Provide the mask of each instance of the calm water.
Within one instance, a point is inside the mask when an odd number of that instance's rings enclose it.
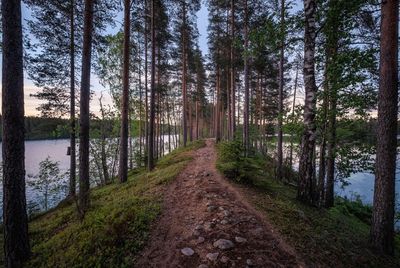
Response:
[[[26,180],[33,180],[28,176],[38,174],[39,170],[39,163],[49,157],[52,162],[59,162],[60,174],[63,174],[69,170],[70,158],[67,154],[67,149],[69,145],[69,139],[64,139],[62,140],[50,140],[28,141],[25,142],[25,158],[26,176]],[[38,209],[43,209],[43,201],[42,203],[43,196],[38,191],[27,185],[26,188],[27,202],[29,208],[29,204],[38,204]],[[49,201],[49,208],[56,206],[66,196],[66,192],[62,191],[52,194],[52,200]],[[3,193],[1,183],[0,185],[0,218],[2,214],[2,197]],[[67,176],[62,179],[66,184],[68,180],[68,176]],[[164,142],[168,143],[168,136],[164,136]],[[166,154],[168,151],[168,146],[165,146]],[[2,143],[0,141],[0,152],[1,152]],[[2,161],[2,155],[0,154],[0,161]],[[174,148],[172,140],[171,148]]]
[[[69,145],[69,140],[42,140],[40,141],[25,141],[26,151],[26,155],[25,162],[27,175],[36,175],[39,170],[39,163],[49,157],[53,161],[58,161],[61,174],[69,170],[69,156],[67,156],[67,148]],[[346,197],[353,199],[359,195],[364,204],[372,204],[373,199],[374,175],[366,172],[353,173],[347,180],[350,184],[343,188],[338,182],[335,186],[335,192],[340,196]],[[37,202],[42,198],[37,191],[28,186],[27,187],[27,199],[28,203],[33,202]],[[56,195],[55,201],[51,202],[50,206],[54,206],[65,197],[65,192],[61,192]],[[397,173],[396,178],[396,193],[400,192],[400,173]],[[400,195],[396,195],[396,202],[400,204]],[[0,203],[2,199],[2,189],[0,189]],[[2,206],[0,206],[0,216],[2,213]],[[0,153],[0,161],[2,161],[2,157]],[[397,166],[400,168],[400,161]],[[169,139],[164,138],[164,142]],[[31,178],[27,178],[28,181]],[[69,178],[63,178],[66,180]]]

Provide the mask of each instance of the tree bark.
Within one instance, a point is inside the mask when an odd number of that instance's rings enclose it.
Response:
[[[278,131],[277,154],[277,179],[282,181],[283,151],[283,128],[282,130],[283,122],[283,94],[284,72],[284,50],[285,34],[284,36],[285,28],[285,0],[281,0],[281,29],[280,52],[279,75],[279,80],[278,113],[279,111],[278,120]]]
[[[314,166],[313,161],[314,157],[316,133],[315,119],[316,107],[316,92],[317,90],[315,82],[315,41],[316,37],[315,18],[315,14],[316,4],[315,0],[304,0],[305,20],[304,54],[304,76],[305,94],[304,117],[304,131],[302,139],[299,172],[299,178],[297,198],[306,203],[313,204],[313,198],[315,189],[313,189],[313,182]]]
[[[121,183],[125,182],[127,181],[128,161],[128,127],[129,123],[128,119],[129,107],[129,69],[130,47],[130,0],[124,0],[124,33],[123,56],[123,90],[122,94],[121,117],[121,137],[120,146],[119,169],[119,179]]]
[[[82,67],[80,101],[80,133],[79,156],[79,211],[82,218],[89,205],[89,192],[90,188],[89,171],[89,121],[90,83],[91,61],[92,44],[93,24],[93,18],[94,0],[85,0],[84,23],[84,30],[82,56]]]
[[[75,27],[74,18],[75,0],[71,0],[70,21],[70,170],[69,193],[69,197],[75,197],[76,193],[76,129],[75,124],[76,126],[75,117]]]
[[[185,0],[181,3],[183,4],[182,25],[182,98],[183,103],[182,106],[182,111],[183,139],[183,146],[186,147],[187,141],[187,92],[186,71],[187,73],[186,66],[186,0]]]
[[[296,96],[298,83],[299,64],[297,62],[296,71],[295,81],[293,98],[292,109],[292,125],[294,125],[295,115]],[[290,143],[289,162],[289,167],[292,168],[293,168],[293,133],[291,134]]]
[[[25,149],[24,140],[25,136],[24,125],[24,100],[23,77],[23,50],[21,12],[21,0],[2,0],[1,6],[2,20],[2,53],[3,57],[2,66],[2,104],[3,126],[2,154],[3,158],[3,200],[4,256],[5,267],[22,267],[22,263],[28,259],[30,254],[30,249],[28,233],[28,220],[26,210],[25,175]]]
[[[244,100],[244,115],[243,122],[244,120],[243,133],[243,142],[245,150],[245,155],[248,155],[250,145],[249,132],[249,74],[248,57],[247,52],[248,54],[248,19],[249,21],[248,14],[248,9],[247,0],[245,0],[245,15],[244,38],[244,54],[245,52],[244,59],[244,89],[245,93]]]
[[[149,133],[148,143],[149,141],[148,150],[148,169],[149,171],[153,170],[154,166],[154,138],[155,116],[155,90],[156,92],[155,83],[155,64],[156,66],[155,57],[156,44],[155,35],[155,0],[152,0],[151,3],[151,79],[150,110]]]
[[[231,0],[231,36],[230,57],[230,79],[231,91],[230,89],[231,96],[230,94],[231,102],[231,129],[230,131],[232,135],[232,139],[236,138],[235,137],[236,127],[236,107],[235,100],[236,102],[235,83],[235,70],[234,66],[235,66],[234,48],[235,30],[235,9],[234,0]]]
[[[381,31],[380,74],[378,108],[377,145],[376,162],[376,171],[372,220],[371,225],[371,242],[378,252],[390,254],[394,254],[394,219],[395,197],[395,182],[396,160],[397,134],[398,94],[398,34],[399,4],[399,0],[390,0],[386,1],[382,1],[381,8],[382,19],[381,20]]]

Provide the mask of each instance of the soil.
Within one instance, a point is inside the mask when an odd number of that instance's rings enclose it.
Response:
[[[136,266],[141,267],[188,267],[192,268],[221,267],[304,267],[304,263],[290,246],[286,244],[277,231],[269,224],[267,219],[247,202],[242,194],[215,169],[216,154],[213,140],[206,140],[206,147],[197,150],[194,154],[194,159],[178,176],[168,187],[164,195],[163,212],[151,231],[149,241],[139,257]]]

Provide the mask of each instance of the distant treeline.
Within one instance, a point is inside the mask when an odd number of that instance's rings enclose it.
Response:
[[[25,118],[25,139],[28,140],[60,139],[67,139],[71,136],[69,134],[70,122],[68,119],[58,118],[51,118],[41,117],[29,116]],[[96,138],[99,132],[102,124],[109,128],[108,132],[112,132],[111,136],[118,137],[119,133],[119,122],[114,120],[105,120],[105,123],[100,120],[95,119],[91,121],[90,129],[91,127],[91,135]],[[131,135],[135,137],[139,135],[139,121],[133,119],[132,124],[132,131]],[[0,114],[0,140],[2,140],[2,117]],[[77,131],[79,131],[79,120],[76,124]],[[164,126],[164,134],[168,133],[167,132],[167,126]],[[141,123],[142,127],[144,127],[144,123]]]

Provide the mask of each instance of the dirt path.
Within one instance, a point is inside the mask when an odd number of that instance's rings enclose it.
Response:
[[[195,152],[195,158],[169,187],[165,195],[163,213],[153,229],[147,246],[138,260],[137,267],[186,267],[190,268],[223,267],[299,267],[303,266],[293,250],[288,246],[284,242],[268,223],[265,218],[249,205],[234,187],[229,184],[217,171],[215,167],[216,155],[213,140],[207,140],[207,146]]]

